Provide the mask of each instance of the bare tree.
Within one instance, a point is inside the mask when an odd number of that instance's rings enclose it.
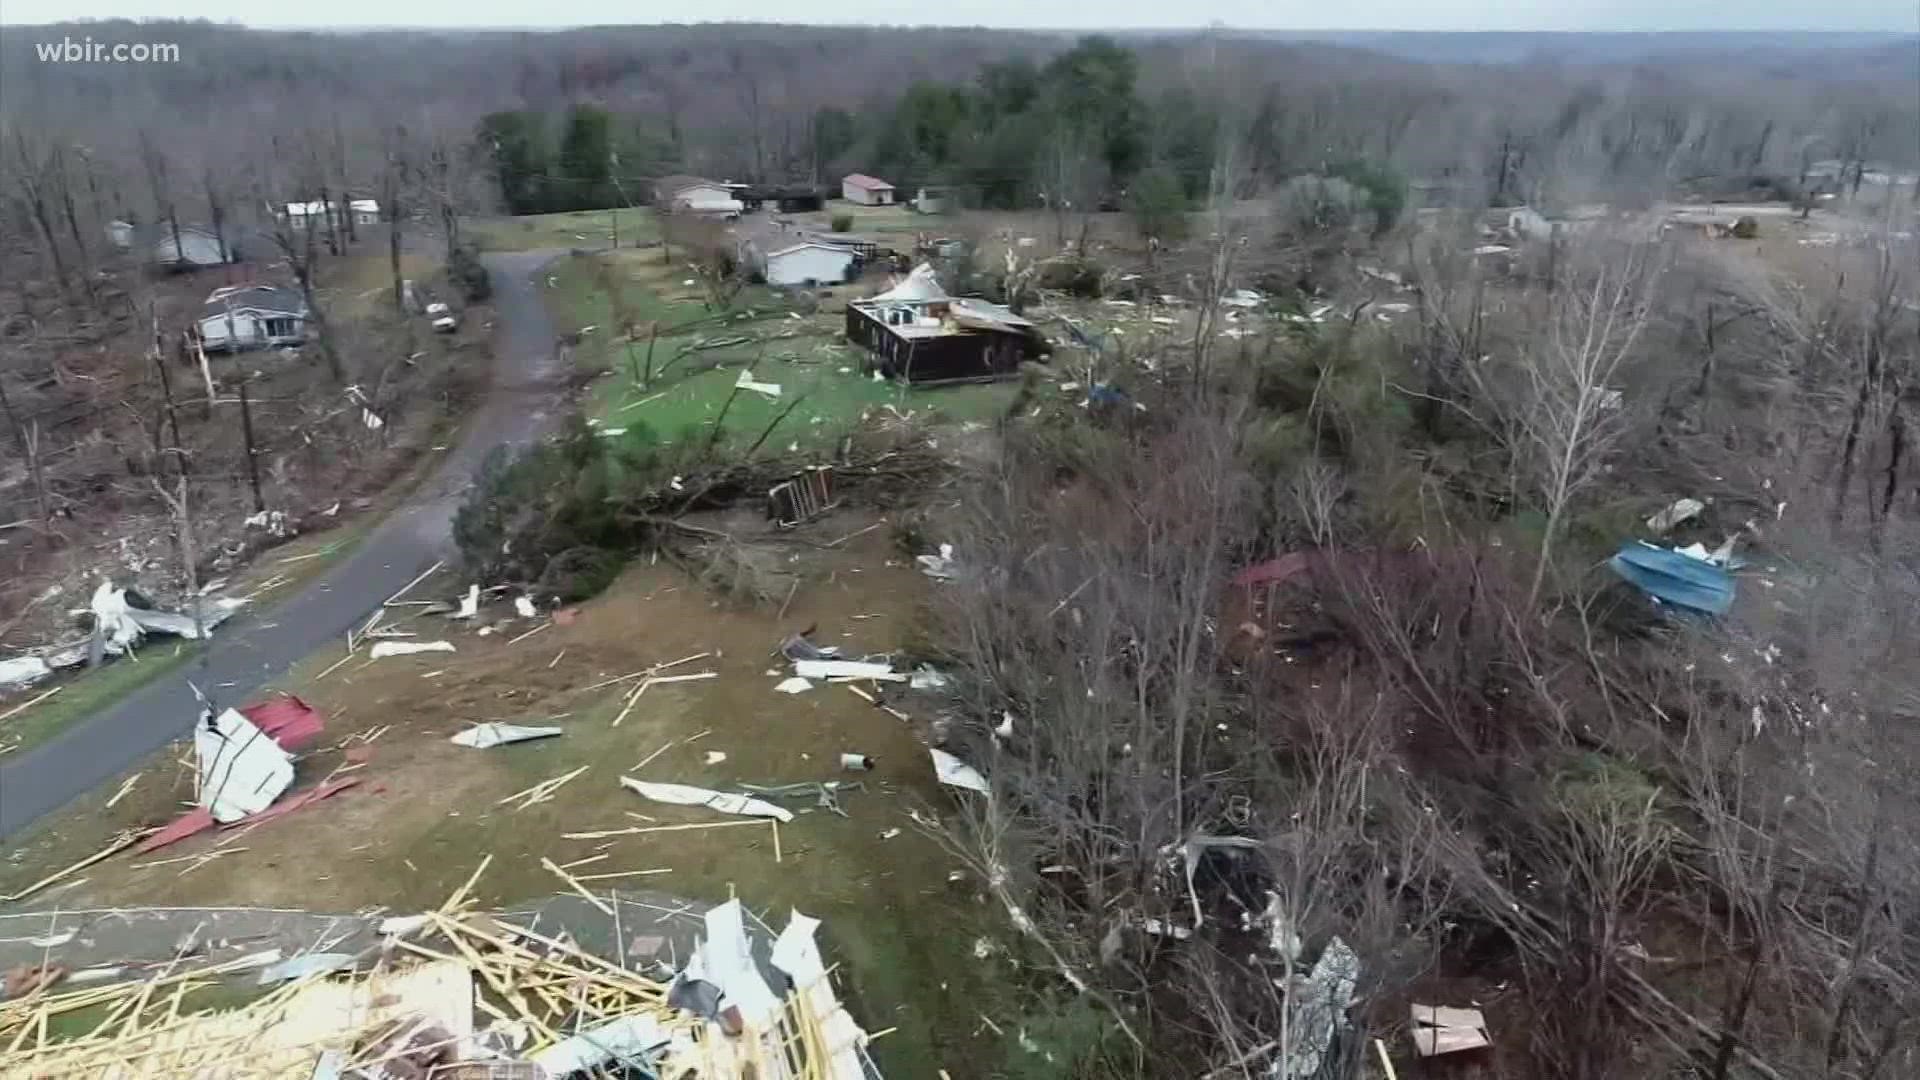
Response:
[[[1628,409],[1618,380],[1636,352],[1648,320],[1649,291],[1658,273],[1659,252],[1649,244],[1609,244],[1581,248],[1566,287],[1528,298],[1527,310],[1538,329],[1515,342],[1512,353],[1467,364],[1464,371],[1476,390],[1476,400],[1490,412],[1523,482],[1537,500],[1545,519],[1529,602],[1537,601],[1551,564],[1555,545],[1573,502],[1605,468],[1609,452],[1627,428]]]
[[[256,190],[256,197],[271,225],[271,236],[299,286],[316,343],[335,382],[347,383],[348,375],[316,291],[318,217],[316,213],[295,214],[278,212],[275,202],[264,190]],[[319,175],[317,160],[310,152],[304,160],[304,173],[296,173],[310,178]],[[323,207],[329,205],[323,183],[320,187],[320,202]]]

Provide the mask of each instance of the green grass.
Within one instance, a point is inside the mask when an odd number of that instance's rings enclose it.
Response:
[[[730,313],[716,320],[678,267],[661,265],[659,252],[620,252],[610,263],[580,258],[565,259],[550,268],[549,303],[561,325],[596,328],[576,349],[577,364],[612,372],[591,390],[585,412],[611,429],[635,429],[635,437],[654,440],[707,439],[724,410],[724,441],[749,443],[801,394],[806,396],[767,442],[765,452],[828,447],[858,421],[890,407],[899,415],[936,413],[943,421],[987,420],[1003,412],[1016,390],[1010,383],[917,390],[861,375],[861,351],[843,341],[838,311],[801,316],[775,291],[754,286],[742,291]],[[646,385],[646,340],[628,345],[611,327],[617,321],[605,282],[610,275],[618,283],[628,318],[662,327],[652,347],[654,379]],[[744,390],[726,404],[742,371],[749,369],[757,382],[779,384],[779,398]],[[732,338],[748,341],[696,350],[693,346]]]
[[[560,247],[604,248],[613,246],[613,231],[617,227],[619,244],[622,248],[659,239],[652,212],[644,209],[626,209],[617,211],[596,210],[513,217],[478,217],[462,219],[462,232],[484,250],[526,250]]]

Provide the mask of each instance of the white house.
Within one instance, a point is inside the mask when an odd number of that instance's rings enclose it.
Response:
[[[885,181],[865,174],[855,173],[844,176],[842,184],[842,195],[844,199],[863,205],[875,206],[882,205],[892,205],[895,201],[895,188]]]
[[[198,322],[199,333],[204,346],[208,351],[228,351],[299,344],[304,341],[308,311],[298,291],[284,287],[250,285],[216,289],[208,296]]]
[[[177,232],[167,223],[154,228],[149,248],[151,263],[168,268],[184,268],[222,265],[235,260],[232,245],[223,243],[221,237],[211,230],[196,226],[180,225]]]
[[[285,214],[291,225],[304,226],[308,218],[317,218],[316,224],[324,226],[327,213],[327,204],[322,201],[286,203]],[[377,201],[370,199],[353,199],[347,206],[356,225],[370,226],[378,223],[380,219],[380,209]],[[340,204],[336,201],[333,205],[335,215],[340,213]]]
[[[847,282],[857,274],[858,251],[853,247],[814,238],[803,232],[776,222],[768,226],[737,233],[739,262],[771,286],[804,286]]]
[[[693,176],[680,175],[661,178],[654,183],[655,205],[671,212],[683,212],[716,217],[735,218],[744,210],[744,205],[736,197],[739,185],[720,183]]]
[[[766,252],[756,267],[770,286],[800,286],[841,283],[850,280],[854,272],[856,254],[848,248],[810,241],[799,241],[782,248]]]

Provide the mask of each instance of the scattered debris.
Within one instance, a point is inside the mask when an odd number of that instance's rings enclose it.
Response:
[[[819,517],[839,505],[834,496],[835,473],[832,466],[813,466],[768,489],[768,516],[783,528],[793,528]]]
[[[857,781],[806,781],[794,783],[773,785],[742,783],[737,785],[748,791],[773,798],[791,798],[812,797],[818,807],[842,817],[847,816],[839,804],[838,797],[841,792],[849,790],[864,790],[864,783]]]
[[[1289,1044],[1282,1048],[1282,1069],[1275,1074],[1287,1080],[1305,1080],[1320,1075],[1321,1066],[1334,1051],[1341,1032],[1348,1027],[1346,1011],[1353,999],[1359,973],[1358,956],[1338,937],[1333,937],[1308,975],[1289,990],[1287,1001]]]
[[[207,715],[195,733],[195,746],[198,763],[198,805],[209,812],[217,822],[228,823],[266,809],[291,785],[295,773],[288,753],[239,712],[229,708],[216,716]]]
[[[784,808],[749,796],[674,783],[656,783],[643,781],[630,777],[620,777],[620,785],[650,800],[670,804],[706,807],[724,813],[744,816],[772,818],[781,822],[791,822],[794,814]]]
[[[725,752],[717,751],[709,751],[705,753],[704,764],[708,766],[712,766],[725,762],[728,756]]]
[[[295,534],[295,530],[291,527],[286,512],[279,510],[262,510],[245,518],[243,524],[246,528],[262,529],[275,538],[285,538]]]
[[[916,561],[920,566],[923,574],[936,580],[947,581],[958,580],[962,575],[954,557],[953,544],[941,543],[937,554],[916,556]]]
[[[16,1001],[52,987],[65,979],[68,973],[66,968],[56,964],[45,963],[36,965],[22,965],[8,970],[0,980],[0,999]]]
[[[1646,524],[1649,530],[1657,534],[1665,533],[1677,525],[1698,516],[1706,509],[1706,503],[1692,498],[1681,498],[1647,519]]]
[[[11,894],[0,896],[0,902],[12,903],[26,898],[82,870],[106,859],[140,842],[145,833],[137,830],[130,830],[117,836],[106,844],[102,849]]]
[[[324,722],[320,713],[296,695],[284,694],[265,702],[242,707],[238,712],[288,752],[298,751],[311,743],[321,735],[324,729]]]
[[[909,684],[912,689],[921,690],[927,690],[944,688],[950,684],[950,679],[943,673],[927,665],[921,665],[910,675]]]
[[[529,1060],[547,1077],[563,1077],[597,1070],[613,1062],[644,1061],[665,1049],[673,1041],[656,1016],[647,1013],[622,1016],[589,1028],[534,1053]]]
[[[516,811],[525,809],[540,802],[547,801],[558,789],[588,770],[589,765],[583,765],[573,771],[550,779],[497,800],[496,805],[517,801]]]
[[[1491,1046],[1483,1013],[1478,1009],[1423,1005],[1415,1003],[1410,1005],[1412,1032],[1417,1054],[1422,1058]]]
[[[144,774],[137,772],[127,778],[113,796],[105,805],[105,809],[110,809],[125,797],[130,792]]]
[[[318,952],[298,954],[262,969],[257,979],[257,985],[265,986],[327,974],[352,966],[356,960],[355,955],[347,953]]]
[[[1730,574],[1707,559],[1637,541],[1629,541],[1609,561],[1609,567],[1620,577],[1641,590],[1657,603],[1693,612],[1716,616],[1725,615],[1731,608],[1735,594],[1734,582]]]
[[[806,631],[790,635],[781,644],[781,654],[789,661],[834,659],[840,657],[842,651],[836,646],[818,646],[811,639],[812,628]]]
[[[430,642],[383,641],[374,643],[369,653],[369,659],[374,660],[392,656],[402,656],[433,652],[453,653],[457,650],[451,642],[442,640]]]
[[[840,758],[841,769],[848,771],[871,771],[874,767],[874,759],[868,755],[856,753],[841,753]]]
[[[751,371],[743,368],[734,384],[737,389],[759,393],[771,398],[780,398],[782,390],[780,384],[758,382],[754,381]]]
[[[523,594],[515,597],[514,601],[516,613],[521,618],[533,618],[537,616],[537,610],[531,598]]]
[[[907,682],[909,678],[906,674],[894,672],[889,663],[842,660],[798,660],[793,663],[795,674],[800,678],[822,680],[835,678],[901,682]]]
[[[483,722],[452,736],[450,741],[458,745],[482,749],[508,744],[554,737],[564,733],[560,727],[540,726],[528,726],[499,722]]]
[[[978,770],[946,751],[931,747],[929,751],[936,773],[936,778],[943,784],[990,795],[992,790],[986,779]]]
[[[786,679],[776,685],[775,689],[780,692],[790,694],[797,694],[807,692],[813,688],[813,684],[805,678],[794,676]]]
[[[25,656],[16,658],[0,661],[0,688],[27,686],[51,674],[52,670],[42,657],[34,656]]]
[[[64,687],[56,686],[19,705],[15,706],[0,714],[0,720],[10,719],[24,712],[28,709],[54,696],[62,691]]]
[[[447,617],[457,619],[471,619],[477,617],[480,592],[479,584],[471,584],[461,600],[458,610],[452,613]]]

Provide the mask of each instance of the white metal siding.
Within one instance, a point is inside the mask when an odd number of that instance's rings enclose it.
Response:
[[[818,283],[838,283],[844,281],[853,258],[852,253],[820,247],[805,246],[769,257],[764,272],[769,285],[799,285],[811,281]]]
[[[175,264],[183,261],[191,265],[209,266],[222,264],[224,260],[216,237],[195,231],[181,230],[180,235],[180,244],[185,250],[185,260],[181,259],[176,249],[172,232],[168,229],[154,247],[154,261],[163,264]]]
[[[727,201],[733,200],[734,196],[732,190],[715,184],[703,184],[690,186],[673,193],[672,199],[675,204]]]
[[[231,318],[235,341],[228,342],[229,317],[224,314],[205,317],[200,322],[200,331],[205,347],[212,350],[241,349],[301,343],[304,339],[304,321],[295,316],[262,314],[253,311],[235,312]],[[289,324],[287,333],[269,334],[268,319],[283,320]]]

